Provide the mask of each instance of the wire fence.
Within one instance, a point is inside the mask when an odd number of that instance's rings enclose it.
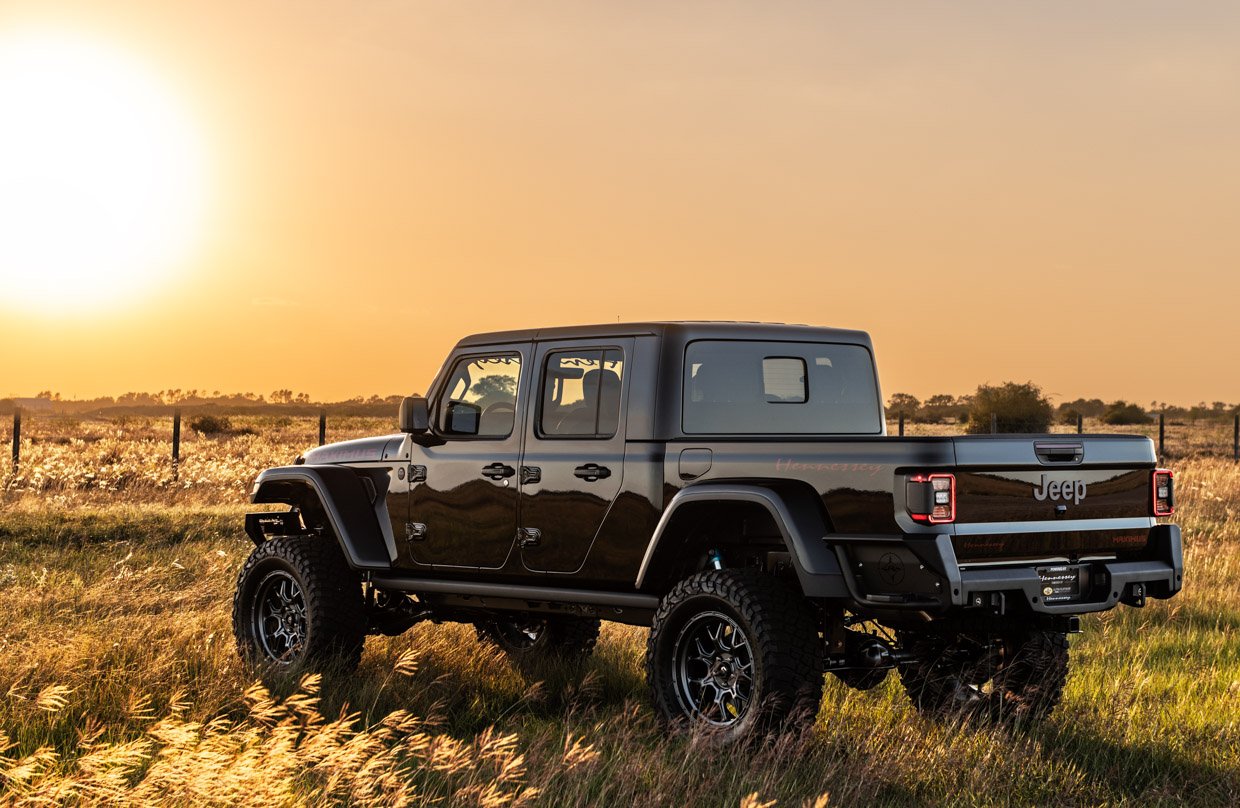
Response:
[[[1240,462],[1240,413],[1228,419],[1170,419],[1161,414],[1147,424],[1127,425],[1109,425],[1098,419],[1077,419],[1075,423],[1053,424],[1048,434],[1062,435],[1079,434],[1129,434],[1147,437],[1155,443],[1158,457],[1167,460],[1191,457],[1218,457]],[[888,420],[888,434],[898,436],[939,436],[964,434],[963,424],[939,424],[916,422],[898,417]],[[993,417],[991,432],[998,432]]]
[[[291,463],[298,453],[325,442],[395,432],[395,417],[330,416],[325,410],[311,416],[247,415],[216,419],[209,424],[196,417],[184,422],[179,410],[170,415],[87,417],[17,411],[3,427],[5,443],[12,448],[7,469],[0,469],[6,491],[150,487],[154,489],[212,487],[243,490],[262,468]],[[1184,421],[1160,417],[1146,425],[1114,426],[1092,419],[1053,426],[1050,434],[1111,433],[1144,435],[1155,442],[1161,462],[1191,457],[1215,457],[1240,462],[1240,415],[1228,422],[1220,419]],[[888,424],[889,436],[947,436],[963,434],[963,425],[913,422],[894,417]]]

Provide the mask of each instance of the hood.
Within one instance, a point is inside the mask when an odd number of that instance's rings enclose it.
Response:
[[[396,454],[403,439],[403,435],[370,437],[334,443],[312,449],[304,453],[304,464],[339,464],[357,462],[370,462],[379,461]]]

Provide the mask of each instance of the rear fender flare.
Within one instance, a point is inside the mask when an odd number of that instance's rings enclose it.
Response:
[[[819,508],[806,493],[776,491],[762,485],[710,483],[684,488],[674,496],[664,511],[645,552],[635,583],[640,591],[650,576],[663,543],[674,541],[669,529],[678,510],[691,503],[712,502],[743,502],[755,504],[767,510],[780,531],[803,592],[807,597],[848,597],[848,592],[839,563],[824,539],[830,532]]]
[[[301,509],[303,513],[315,512],[324,519],[338,541],[349,564],[357,570],[390,570],[396,557],[396,548],[386,504],[387,474],[381,469],[360,469],[331,465],[298,465],[264,470],[256,479],[251,492],[251,502],[256,503],[285,503]],[[372,503],[371,490],[377,492]],[[362,481],[368,477],[371,486]]]

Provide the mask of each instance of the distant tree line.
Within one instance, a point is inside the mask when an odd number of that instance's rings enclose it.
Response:
[[[1240,413],[1240,405],[1217,402],[1186,407],[1155,401],[1148,408],[1123,400],[1105,402],[1101,399],[1078,399],[1053,405],[1037,384],[1007,382],[997,385],[980,385],[972,395],[937,394],[923,401],[910,394],[894,393],[888,401],[887,416],[893,419],[903,415],[906,421],[916,423],[961,424],[970,432],[990,432],[993,414],[998,432],[1046,432],[1052,423],[1075,424],[1078,418],[1098,419],[1110,425],[1137,425],[1150,423],[1161,413],[1172,423],[1205,420],[1229,420]]]
[[[129,392],[116,397],[103,397],[87,399],[65,399],[56,391],[42,391],[32,398],[40,400],[40,410],[63,415],[106,415],[169,411],[176,407],[187,412],[231,414],[264,413],[290,415],[317,413],[321,409],[336,415],[385,415],[394,412],[403,398],[402,394],[361,396],[333,402],[313,401],[307,393],[284,389],[274,390],[270,394],[242,393],[223,393],[219,391],[168,389],[153,393]],[[11,415],[21,399],[1,398],[0,415]]]
[[[1007,382],[997,385],[980,385],[974,393],[965,395],[937,394],[922,400],[908,393],[894,393],[887,402],[887,416],[894,419],[901,415],[911,423],[959,424],[971,432],[990,432],[993,413],[999,432],[1045,432],[1052,423],[1075,424],[1078,416],[1114,425],[1137,425],[1149,423],[1161,413],[1172,423],[1207,420],[1228,420],[1240,412],[1240,404],[1202,402],[1189,407],[1154,401],[1147,407],[1123,400],[1077,399],[1054,405],[1036,384]],[[333,402],[313,401],[308,394],[285,388],[265,394],[173,389],[149,393],[129,392],[114,398],[64,399],[59,392],[46,390],[33,397],[47,403],[39,408],[63,415],[112,415],[161,412],[179,408],[189,413],[220,416],[231,414],[263,413],[285,415],[307,415],[323,410],[335,415],[388,415],[395,411],[403,396],[398,394],[352,398]],[[0,415],[12,415],[17,403],[13,398],[0,398]]]

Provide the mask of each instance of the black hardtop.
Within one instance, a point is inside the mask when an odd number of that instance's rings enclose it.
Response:
[[[785,341],[825,341],[872,346],[869,334],[863,331],[794,324],[728,321],[670,321],[581,325],[493,332],[470,335],[460,340],[458,346],[462,347],[517,343],[523,342],[641,336],[672,337],[683,343],[698,339],[743,339]]]

